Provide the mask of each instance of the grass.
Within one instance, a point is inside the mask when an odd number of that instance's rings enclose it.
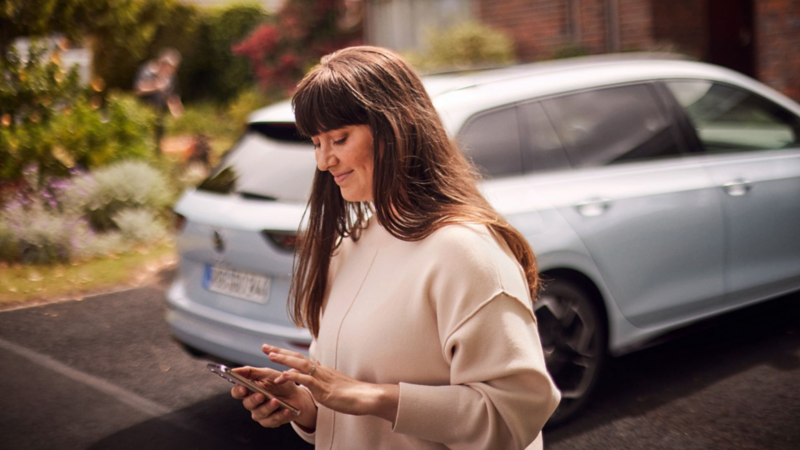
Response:
[[[174,244],[168,243],[156,247],[144,248],[120,255],[111,255],[107,258],[62,265],[48,266],[27,266],[17,265],[0,267],[0,309],[11,308],[22,305],[40,303],[60,299],[81,299],[86,296],[121,288],[137,286],[149,280],[160,270],[175,264],[176,260]]]

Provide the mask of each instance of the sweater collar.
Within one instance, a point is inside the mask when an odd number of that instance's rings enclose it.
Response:
[[[358,242],[367,245],[377,247],[384,247],[401,241],[389,233],[379,222],[374,214],[367,220],[367,227],[362,230],[361,236]]]

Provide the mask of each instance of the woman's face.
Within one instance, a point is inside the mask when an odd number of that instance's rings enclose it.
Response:
[[[374,160],[373,137],[369,125],[350,125],[342,128],[321,133],[312,137],[315,148],[315,157],[319,171],[329,171],[334,177],[335,182],[339,185],[343,198],[348,202],[373,201],[372,194]]]

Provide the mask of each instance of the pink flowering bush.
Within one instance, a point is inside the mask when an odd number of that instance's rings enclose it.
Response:
[[[292,91],[296,84],[310,68],[318,62],[321,57],[335,50],[360,43],[361,31],[361,23],[358,11],[352,11],[352,6],[361,4],[342,0],[287,0],[279,12],[274,23],[260,25],[243,41],[233,47],[233,53],[244,56],[250,61],[254,73],[262,88],[274,95],[284,95]],[[354,14],[358,19],[351,20]]]

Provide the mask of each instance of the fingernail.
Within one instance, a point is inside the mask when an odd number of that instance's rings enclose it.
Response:
[[[255,394],[254,399],[254,401],[261,403],[264,399],[263,395],[259,394]]]

